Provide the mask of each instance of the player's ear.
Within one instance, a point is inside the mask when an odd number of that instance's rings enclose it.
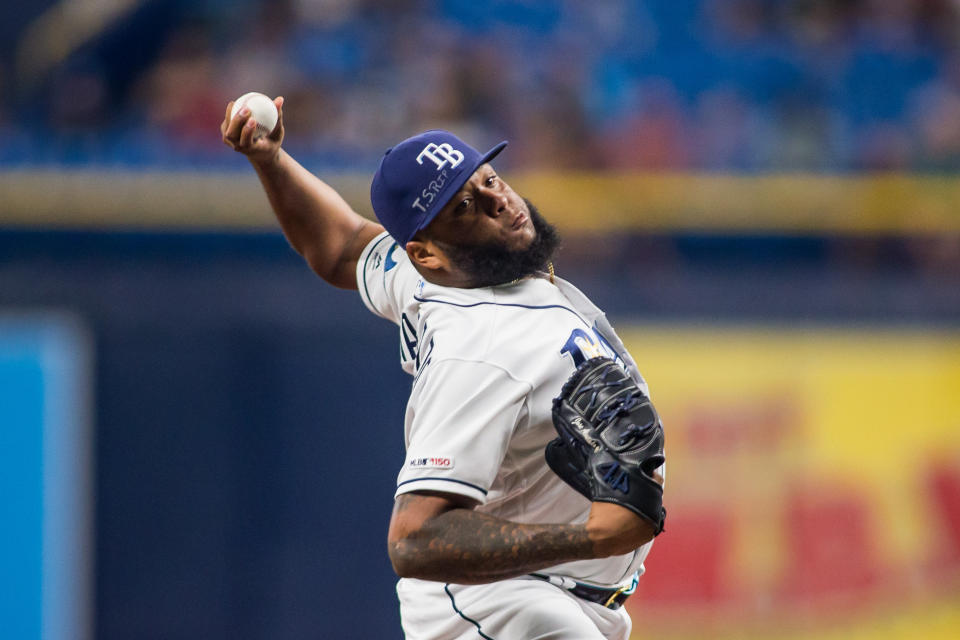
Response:
[[[433,271],[444,270],[448,267],[449,262],[447,257],[437,245],[428,239],[423,239],[418,237],[407,242],[405,249],[408,256],[413,264],[422,268]]]

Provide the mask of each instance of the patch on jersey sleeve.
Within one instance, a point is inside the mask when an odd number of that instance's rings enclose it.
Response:
[[[394,251],[398,249],[399,247],[397,243],[393,242],[386,252],[384,262],[384,272],[387,272],[394,268],[398,263],[394,258]]]
[[[408,468],[419,469],[452,469],[454,466],[454,458],[451,456],[431,456],[427,457],[422,457],[410,458],[407,463]]]

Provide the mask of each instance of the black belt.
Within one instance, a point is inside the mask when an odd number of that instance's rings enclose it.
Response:
[[[637,576],[635,575],[631,585],[627,587],[609,588],[590,585],[567,578],[561,578],[530,572],[529,576],[548,582],[566,590],[575,596],[590,602],[596,603],[613,610],[619,609],[635,590],[637,585]]]

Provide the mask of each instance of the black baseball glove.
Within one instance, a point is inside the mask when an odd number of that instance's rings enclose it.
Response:
[[[663,488],[654,476],[654,471],[664,463],[664,437],[658,414],[649,399],[623,369],[608,358],[598,357],[582,363],[563,387],[559,396],[553,400],[552,418],[559,437],[548,444],[545,451],[547,463],[554,472],[580,493],[592,501],[615,503],[631,510],[652,524],[656,535],[662,531],[666,512],[662,505]]]

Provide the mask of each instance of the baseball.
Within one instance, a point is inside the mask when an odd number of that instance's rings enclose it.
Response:
[[[250,109],[251,117],[258,123],[254,136],[256,138],[268,135],[276,128],[279,115],[273,100],[260,92],[249,92],[236,99],[231,111],[231,119],[236,116],[239,110],[245,106]]]

